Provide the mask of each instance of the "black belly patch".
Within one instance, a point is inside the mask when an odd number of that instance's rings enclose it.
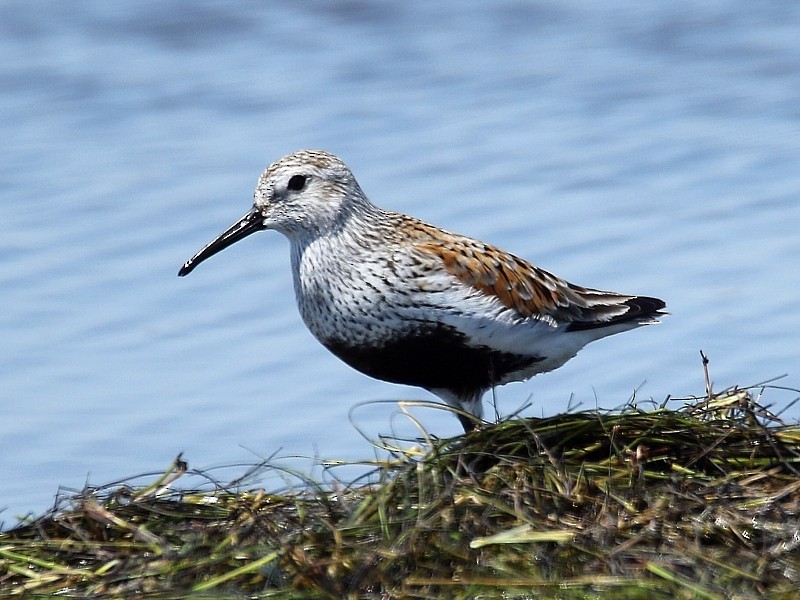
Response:
[[[441,388],[466,396],[485,390],[500,382],[506,374],[525,369],[542,360],[542,357],[526,356],[496,351],[486,347],[471,347],[466,345],[462,334],[443,327],[432,330],[418,331],[403,337],[392,338],[377,344],[353,346],[340,340],[323,342],[328,349],[350,366],[369,376],[386,381],[432,389]]]

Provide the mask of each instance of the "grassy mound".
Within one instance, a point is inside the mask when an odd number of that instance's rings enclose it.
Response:
[[[421,441],[422,446],[390,449],[385,461],[376,462],[372,484],[318,487],[278,494],[265,491],[175,491],[172,484],[186,472],[181,460],[149,487],[88,490],[72,498],[72,505],[0,535],[0,590],[3,594],[129,597],[135,594],[194,595],[201,597],[336,597],[429,598],[452,597],[561,597],[667,598],[796,597],[800,575],[800,426],[783,424],[758,403],[750,390],[733,389],[683,401],[680,409],[628,407],[615,413],[581,412],[548,418],[511,420],[454,439]]]

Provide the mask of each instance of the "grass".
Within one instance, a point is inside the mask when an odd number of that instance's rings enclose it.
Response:
[[[176,490],[188,467],[179,457],[167,472],[147,486],[116,485],[77,493],[66,506],[0,535],[0,596],[180,597],[321,598],[480,598],[485,597],[536,598],[795,598],[800,579],[800,426],[784,424],[761,403],[763,388],[710,391],[703,396],[679,400],[677,409],[658,406],[643,410],[632,404],[616,412],[584,411],[544,418],[514,419],[448,440],[385,441],[386,458],[374,461],[371,483],[320,486],[312,483],[279,493],[262,489],[234,490],[219,485],[207,490]]]

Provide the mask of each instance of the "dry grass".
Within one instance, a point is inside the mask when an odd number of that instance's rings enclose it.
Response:
[[[425,452],[398,444],[375,467],[373,484],[305,488],[289,492],[174,491],[173,484],[186,470],[179,459],[161,479],[143,489],[117,485],[105,490],[87,490],[71,499],[71,505],[0,535],[0,595],[126,597],[138,594],[176,596],[328,598],[555,597],[673,598],[796,597],[800,579],[800,426],[783,424],[760,404],[753,390],[733,389],[682,400],[677,411],[658,406],[646,412],[631,405],[615,413],[581,412],[540,419],[515,419],[451,440],[422,442]]]

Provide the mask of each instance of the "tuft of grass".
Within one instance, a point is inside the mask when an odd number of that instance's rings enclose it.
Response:
[[[144,488],[119,485],[100,490],[85,490],[71,498],[71,505],[0,534],[0,589],[4,595],[126,597],[141,593],[161,596],[323,598],[557,597],[672,598],[795,597],[800,581],[800,426],[784,424],[763,406],[752,390],[735,388],[712,394],[710,387],[705,397],[683,399],[678,410],[664,406],[643,410],[632,404],[617,412],[583,411],[546,418],[514,419],[449,440],[418,439],[423,448],[392,444],[385,459],[374,461],[373,483],[325,486],[310,484],[287,492],[174,489],[188,469],[179,457],[163,476]]]

